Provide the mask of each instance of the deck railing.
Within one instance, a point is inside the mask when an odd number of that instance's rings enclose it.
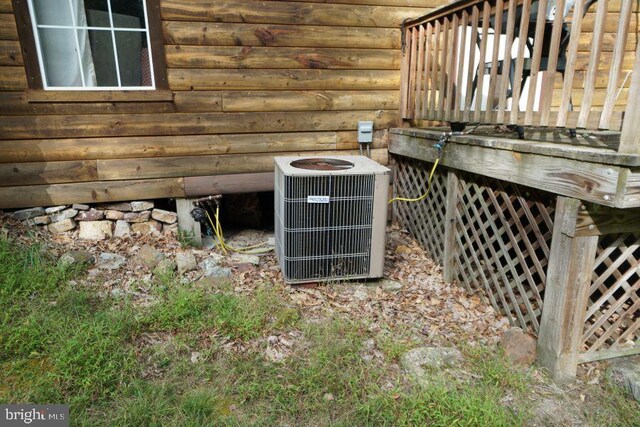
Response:
[[[403,27],[403,54],[401,90],[401,113],[403,119],[471,123],[496,124],[613,130],[622,130],[623,138],[620,151],[640,153],[640,75],[640,45],[638,41],[638,0],[462,0],[446,5],[425,16],[405,23]]]

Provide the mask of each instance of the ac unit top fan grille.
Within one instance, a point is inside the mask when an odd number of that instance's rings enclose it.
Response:
[[[310,170],[338,171],[341,170],[350,169],[354,167],[354,163],[347,161],[338,159],[326,158],[305,158],[307,159],[302,159],[291,162],[290,165],[296,168]]]

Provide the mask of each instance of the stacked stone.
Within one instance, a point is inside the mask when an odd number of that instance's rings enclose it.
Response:
[[[64,205],[45,208],[41,207],[27,209],[16,211],[12,214],[14,218],[30,226],[46,226],[50,232],[57,233],[67,232],[78,228],[78,238],[92,240],[102,240],[113,237],[125,237],[135,233],[142,235],[168,233],[177,233],[177,213],[156,208],[153,202],[147,201],[134,201],[111,204],[104,204],[93,206],[82,204]]]

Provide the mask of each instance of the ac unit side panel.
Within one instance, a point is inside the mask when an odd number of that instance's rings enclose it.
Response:
[[[281,261],[284,255],[284,221],[284,175],[282,171],[279,167],[275,167],[274,198],[275,236],[276,256],[280,263],[281,270],[284,271]]]
[[[388,207],[390,179],[390,174],[380,174],[375,176],[375,185],[373,205],[371,253],[370,277],[374,278],[383,276],[384,268],[386,240],[386,230]]]

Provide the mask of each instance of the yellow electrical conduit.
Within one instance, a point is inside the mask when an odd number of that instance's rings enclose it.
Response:
[[[426,192],[421,196],[417,198],[409,198],[397,197],[390,200],[388,204],[398,201],[411,202],[417,202],[422,200],[427,197],[431,189],[432,179],[440,159],[438,157],[435,161],[428,178],[428,186]]]
[[[224,240],[221,224],[219,220],[219,207],[217,204],[215,215],[215,224],[211,217],[205,208],[204,210],[216,236],[218,238],[219,244],[225,254],[227,254],[227,250],[240,253],[251,253],[255,254],[268,252],[272,250],[272,248],[265,248],[261,251],[254,251],[248,252],[251,250],[265,245],[269,242],[264,242],[254,245],[246,247],[240,248],[235,248],[227,244]]]

